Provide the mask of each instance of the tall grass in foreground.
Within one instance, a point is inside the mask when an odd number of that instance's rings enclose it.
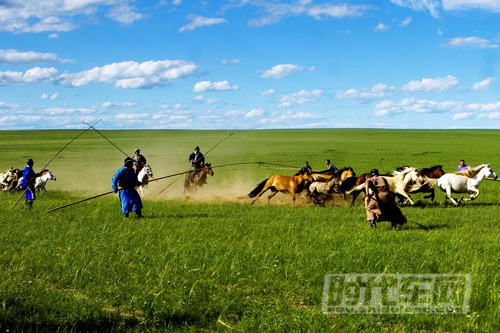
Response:
[[[59,180],[47,184],[48,192],[40,194],[32,210],[25,209],[22,200],[15,209],[9,209],[20,194],[1,194],[0,218],[0,331],[163,331],[167,330],[310,331],[500,331],[500,265],[499,182],[484,182],[477,200],[454,208],[439,191],[433,204],[419,194],[413,195],[417,206],[401,208],[410,222],[402,231],[391,231],[388,223],[381,223],[376,230],[369,228],[360,198],[353,206],[339,200],[325,207],[292,206],[289,198],[278,195],[268,207],[265,196],[252,206],[237,197],[247,194],[256,183],[276,173],[288,174],[293,171],[245,166],[216,170],[204,191],[211,202],[198,202],[198,195],[188,201],[152,199],[168,182],[153,184],[147,189],[144,209],[145,219],[123,218],[115,194],[47,214],[45,210],[109,190],[111,176],[122,165],[123,155],[93,133],[88,133],[69,147],[49,167]],[[499,144],[497,131],[439,131],[308,130],[302,131],[245,131],[210,154],[208,160],[216,165],[234,162],[261,161],[300,166],[306,160],[319,170],[327,157],[339,167],[350,165],[359,175],[377,166],[383,173],[405,164],[423,167],[441,163],[448,172],[454,171],[461,157],[473,165],[491,162],[493,170],[500,173],[500,156],[491,148]],[[324,276],[331,273],[470,274],[472,278],[470,309],[467,315],[328,315],[321,312]],[[197,143],[205,151],[219,141],[228,132],[145,131],[105,133],[117,145],[132,152],[137,145],[145,153],[157,177],[185,170],[187,154]],[[0,142],[16,142],[16,146],[4,145],[2,168],[23,166],[27,157],[33,157],[38,167],[76,134],[72,131],[0,132]],[[171,187],[168,192],[181,193],[181,183]],[[230,191],[235,182],[242,182],[235,194]]]
[[[451,331],[475,329],[495,331],[499,329],[499,249],[498,205],[489,203],[471,204],[460,208],[432,206],[402,208],[410,221],[419,221],[420,225],[411,222],[404,230],[394,232],[384,222],[375,230],[368,227],[362,206],[295,207],[283,206],[249,206],[245,204],[187,204],[180,202],[145,201],[146,219],[124,219],[118,210],[117,198],[107,197],[50,214],[43,214],[49,203],[40,201],[32,210],[17,209],[4,214],[0,237],[0,303],[0,328],[12,330],[117,330],[192,329],[280,330],[426,330]],[[467,315],[326,315],[320,312],[324,275],[331,273],[383,273],[462,273],[472,275],[471,312]],[[46,193],[46,201],[68,199],[67,194]]]

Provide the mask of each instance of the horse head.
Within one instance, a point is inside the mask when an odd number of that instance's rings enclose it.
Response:
[[[211,163],[207,163],[206,165],[205,163],[204,169],[206,169],[206,173],[210,174],[212,176],[214,175],[213,168],[212,170]]]
[[[352,167],[346,167],[342,169],[342,172],[340,176],[340,181],[342,182],[346,180],[347,178],[356,177],[356,173],[354,171]]]
[[[48,170],[47,169],[48,179],[56,181],[56,177]]]
[[[486,164],[481,168],[480,173],[484,175],[482,176],[485,178],[490,178],[496,180],[498,177],[496,173],[491,169],[489,164]]]
[[[150,177],[153,178],[153,175],[152,170],[149,164],[145,164],[143,168],[144,172]]]

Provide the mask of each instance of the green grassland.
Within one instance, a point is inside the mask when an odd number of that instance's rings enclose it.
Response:
[[[493,130],[415,130],[331,129],[324,130],[210,131],[102,131],[107,138],[131,155],[138,146],[152,167],[156,178],[185,171],[190,166],[186,158],[196,144],[205,152],[217,145],[205,158],[215,166],[234,163],[263,162],[294,166],[289,168],[270,165],[248,164],[214,168],[215,174],[198,194],[183,198],[181,178],[159,196],[156,195],[177,177],[151,183],[145,191],[143,219],[123,218],[116,195],[109,195],[50,213],[46,210],[111,190],[111,176],[122,166],[124,155],[95,132],[87,131],[58,155],[48,167],[58,179],[47,184],[48,191],[39,195],[31,210],[25,209],[23,199],[12,209],[20,193],[0,193],[0,331],[21,331],[261,331],[496,331],[500,331],[500,182],[486,181],[480,186],[481,193],[476,200],[454,207],[438,189],[434,203],[414,193],[415,207],[401,207],[409,222],[402,230],[392,231],[388,223],[381,223],[377,229],[370,229],[360,197],[354,206],[339,197],[324,207],[316,207],[299,200],[295,206],[287,196],[279,194],[267,205],[266,194],[251,207],[244,197],[257,183],[274,174],[290,175],[307,160],[315,170],[322,170],[328,157],[337,167],[352,166],[358,175],[375,168],[385,173],[404,165],[423,167],[441,164],[446,172],[454,172],[461,158],[472,166],[489,163],[495,172],[500,173],[500,132]],[[441,315],[336,315],[322,313],[324,275],[349,273],[422,274],[471,274],[470,313]],[[0,131],[2,150],[1,170],[24,167],[27,158],[34,158],[36,172],[62,147],[81,132],[77,130],[55,131]]]

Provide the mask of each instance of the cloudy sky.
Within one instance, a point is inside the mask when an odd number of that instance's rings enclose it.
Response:
[[[0,129],[82,128],[82,121],[95,122],[102,119],[99,128],[112,129],[229,129],[284,128],[500,128],[500,0],[367,0],[325,1],[221,0],[217,1],[157,0],[1,0],[0,8]]]

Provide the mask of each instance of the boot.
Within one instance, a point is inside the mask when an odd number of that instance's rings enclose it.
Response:
[[[125,213],[124,216],[126,218],[130,217],[129,216],[129,213]]]
[[[141,209],[137,209],[136,212],[137,217],[139,218],[143,218],[144,217],[141,213]]]
[[[30,208],[31,210],[33,203],[34,200],[30,199],[26,199],[26,204],[29,210]]]
[[[370,224],[372,228],[376,228],[376,221],[374,220],[369,220]]]

